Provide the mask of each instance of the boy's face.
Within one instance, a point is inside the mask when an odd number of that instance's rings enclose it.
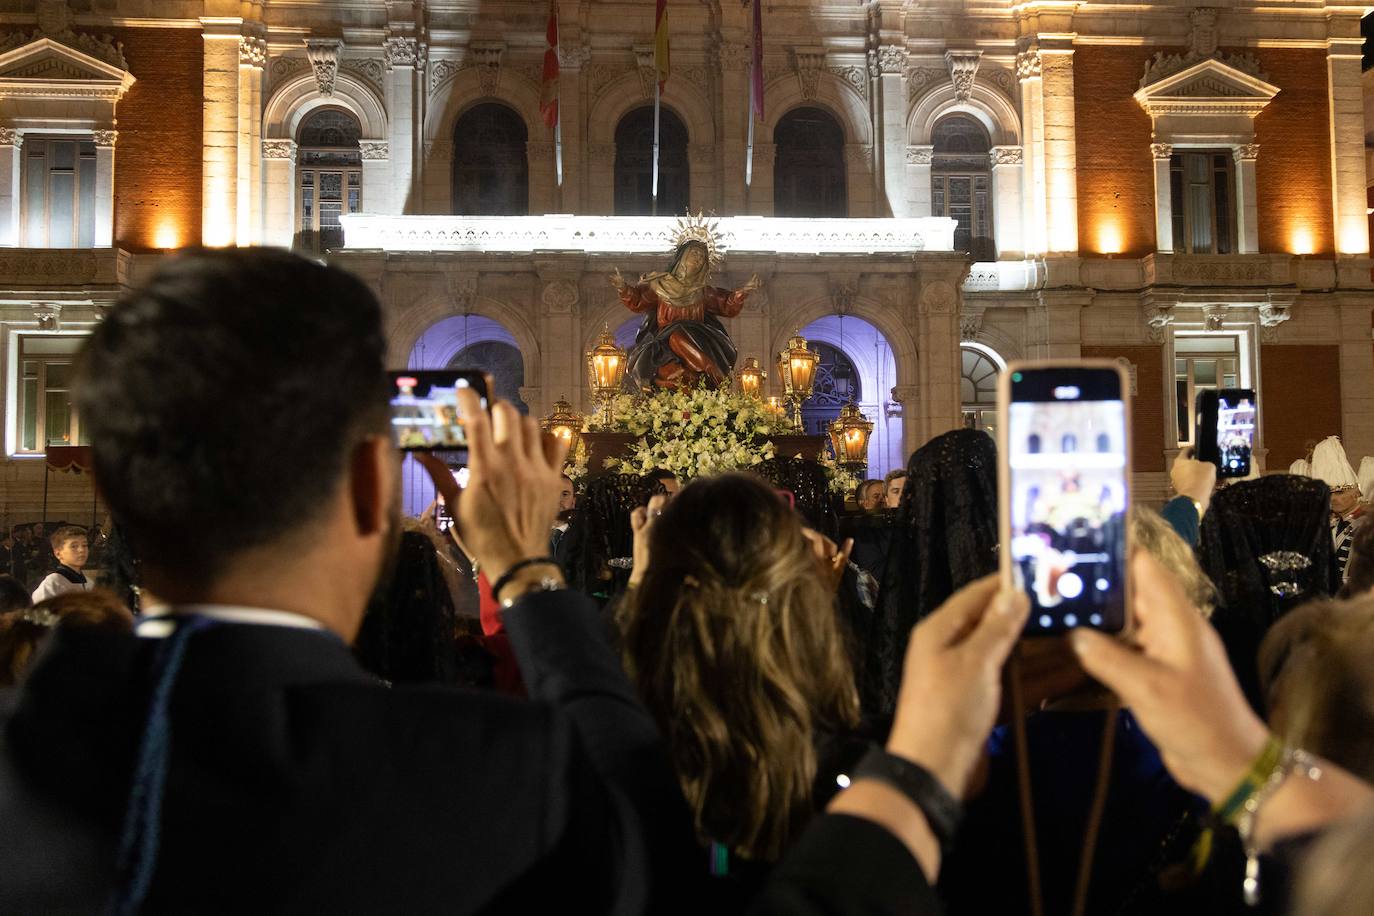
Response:
[[[89,551],[88,540],[84,537],[66,539],[54,552],[57,560],[62,564],[72,569],[77,570],[83,569],[87,561]]]

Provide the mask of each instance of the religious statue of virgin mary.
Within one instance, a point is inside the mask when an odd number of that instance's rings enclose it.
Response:
[[[718,316],[729,318],[738,315],[750,293],[762,284],[755,273],[743,288],[734,291],[707,285],[720,258],[714,225],[699,215],[681,219],[674,241],[674,258],[667,271],[644,274],[636,284],[628,283],[617,269],[609,279],[619,293],[622,303],[631,311],[645,316],[628,359],[626,375],[638,389],[691,387],[702,381],[713,389],[726,382],[735,365],[738,354]]]

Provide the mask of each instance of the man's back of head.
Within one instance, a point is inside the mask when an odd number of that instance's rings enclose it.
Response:
[[[171,260],[142,288],[121,301],[92,335],[81,360],[76,392],[102,492],[140,560],[188,579],[208,580],[221,573],[238,553],[276,543],[314,520],[341,482],[352,450],[366,437],[386,430],[384,343],[379,305],[365,285],[347,273],[281,252],[260,249],[199,252]]]

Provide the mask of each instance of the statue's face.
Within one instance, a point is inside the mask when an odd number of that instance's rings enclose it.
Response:
[[[694,273],[702,267],[706,259],[706,255],[698,245],[692,245],[687,248],[682,257],[682,264],[686,273]]]

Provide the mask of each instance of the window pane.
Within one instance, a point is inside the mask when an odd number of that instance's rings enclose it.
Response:
[[[1184,359],[1175,359],[1175,367],[1176,379],[1183,380],[1187,380],[1187,361]]]
[[[86,339],[84,336],[68,335],[58,336],[26,336],[21,339],[21,353],[27,357],[37,355],[73,355],[79,352]],[[35,376],[38,363],[30,361],[25,366],[33,366]]]
[[[77,247],[89,248],[94,246],[95,222],[95,207],[96,165],[93,157],[82,157],[79,170],[78,228]]]
[[[66,389],[70,387],[73,374],[73,364],[66,363],[47,362],[46,367],[46,383],[45,388],[49,391],[56,389]]]
[[[1224,168],[1214,171],[1216,242],[1217,253],[1226,254],[1233,252],[1231,233],[1229,182],[1229,173]]]
[[[1194,372],[1194,382],[1197,387],[1215,387],[1217,383],[1217,359],[1198,359],[1193,362]]]
[[[75,201],[76,185],[74,172],[52,171],[50,175],[50,197],[48,246],[60,248],[72,247],[75,240]]]
[[[63,170],[74,170],[76,163],[76,143],[69,141],[50,141],[51,168]]]
[[[46,197],[47,177],[46,159],[44,153],[47,144],[36,140],[27,160],[26,189],[25,187],[26,227],[25,243],[31,247],[42,247],[47,245],[46,225],[47,221]]]
[[[69,438],[71,415],[70,405],[66,392],[56,392],[48,390],[45,400],[45,430],[46,446],[62,446],[70,444]]]
[[[1213,248],[1212,215],[1210,194],[1207,184],[1190,184],[1187,193],[1187,215],[1190,231],[1190,252],[1195,254],[1212,253]]]
[[[1175,339],[1175,353],[1237,353],[1238,338],[1234,336],[1224,335],[1180,336]]]

